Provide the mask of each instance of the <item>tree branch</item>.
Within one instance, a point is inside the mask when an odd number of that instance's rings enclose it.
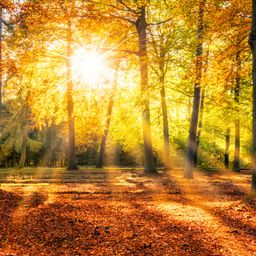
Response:
[[[147,26],[150,26],[163,24],[173,19],[171,18],[170,18],[166,19],[166,20],[154,23],[147,23]]]
[[[134,25],[136,25],[136,22],[128,18],[120,16],[110,14],[111,17],[126,21]]]
[[[128,9],[124,11],[128,11],[132,12],[137,15],[139,13],[135,10],[131,9],[128,5],[123,2],[123,0],[119,0],[117,1]]]

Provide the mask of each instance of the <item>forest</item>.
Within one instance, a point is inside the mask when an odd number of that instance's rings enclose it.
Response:
[[[200,255],[256,255],[256,44],[256,2],[251,0],[49,0],[0,0],[0,226],[0,255]]]

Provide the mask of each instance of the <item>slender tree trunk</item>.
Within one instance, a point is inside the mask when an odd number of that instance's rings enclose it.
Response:
[[[54,137],[53,130],[53,124],[49,127],[47,123],[47,129],[46,134],[45,143],[47,147],[47,149],[44,155],[42,160],[42,164],[43,166],[52,167],[51,165],[52,159],[53,154],[54,154],[53,150],[52,141],[54,140],[53,135]]]
[[[232,170],[235,172],[239,172],[240,170],[240,122],[238,118],[235,121],[235,143],[234,158]]]
[[[21,148],[21,154],[19,162],[19,168],[23,168],[25,165],[27,153],[27,137],[25,136],[22,143]]]
[[[153,152],[152,139],[151,135],[150,114],[149,102],[148,81],[148,66],[147,43],[147,38],[146,29],[147,27],[145,6],[141,6],[139,16],[136,22],[136,27],[138,35],[139,54],[140,66],[141,88],[142,110],[142,121],[143,129],[144,151],[144,157],[145,173],[155,173],[156,169]]]
[[[190,124],[191,118],[191,114],[192,104],[192,100],[189,96],[187,106],[187,120]]]
[[[28,137],[27,139],[28,134],[27,127],[28,115],[29,107],[28,105],[30,92],[28,92],[27,98],[25,103],[23,112],[22,113],[22,130],[22,138],[23,138],[21,146],[21,153],[19,161],[19,168],[23,168],[25,166],[28,150]]]
[[[201,133],[203,125],[203,116],[204,112],[205,96],[205,88],[203,88],[201,98],[200,107],[199,120],[197,136],[196,147],[194,163],[194,166],[197,167],[198,158],[199,146],[200,148]],[[202,71],[205,75],[206,74],[208,67],[209,49],[209,47],[206,54],[206,60],[204,66],[204,70]]]
[[[104,164],[104,154],[105,156],[107,138],[109,130],[112,114],[113,107],[115,94],[116,94],[116,91],[118,79],[118,73],[119,63],[118,66],[115,71],[115,75],[114,82],[111,92],[110,98],[109,100],[107,112],[107,116],[104,130],[101,142],[99,154],[98,159],[96,166],[98,168],[102,168]]]
[[[225,142],[226,140],[226,145],[224,159],[224,164],[226,169],[229,169],[229,155],[230,139],[230,128],[227,128],[226,135],[225,134],[226,139]]]
[[[252,190],[256,192],[256,1],[252,0],[252,18],[251,31],[249,39],[249,43],[251,47],[253,58],[252,80],[253,82],[253,98],[252,123],[253,127],[252,128]]]
[[[2,65],[3,58],[2,54],[3,54],[2,50],[3,42],[2,44],[3,40],[3,31],[2,22],[3,14],[2,7],[0,7],[0,117],[1,119],[2,111],[2,100],[3,96],[2,98],[3,86],[3,63]]]
[[[204,105],[205,95],[205,91],[203,88],[202,93],[200,107],[199,119],[198,128],[196,143],[196,147],[194,160],[194,164],[195,168],[197,166],[198,158],[198,153],[200,144],[201,134],[203,122]]]
[[[187,144],[187,149],[185,162],[185,166],[184,177],[189,179],[193,178],[193,173],[195,154],[196,149],[197,129],[199,114],[200,101],[201,89],[202,67],[203,42],[203,19],[206,0],[202,0],[199,5],[198,24],[197,38],[196,61],[196,81],[194,85],[194,95],[192,115],[191,119],[190,126],[189,136]]]
[[[240,77],[241,61],[240,54],[241,53],[237,52],[236,57],[236,65],[237,71],[236,75],[235,88],[235,130],[235,143],[234,158],[232,170],[235,172],[239,172],[240,170],[240,124],[239,111],[239,107],[240,87]]]
[[[78,169],[77,164],[76,166],[75,145],[75,131],[74,116],[73,105],[74,107],[73,98],[73,91],[72,70],[72,66],[71,61],[72,51],[71,47],[72,39],[72,33],[71,22],[72,21],[68,20],[67,25],[67,32],[66,36],[67,48],[66,69],[67,81],[67,90],[66,94],[67,100],[68,124],[68,129],[69,137],[68,144],[69,142],[68,149],[69,149],[68,154],[69,152],[68,159],[68,167],[66,167],[70,170],[74,169]]]
[[[161,81],[161,88],[160,92],[161,98],[161,103],[163,118],[163,126],[164,144],[164,150],[165,162],[165,166],[166,170],[168,170],[172,169],[172,166],[170,154],[170,149],[169,134],[168,115],[167,110],[166,97],[164,81],[164,78],[162,78]]]

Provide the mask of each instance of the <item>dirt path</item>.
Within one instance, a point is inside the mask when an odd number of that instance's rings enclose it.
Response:
[[[244,223],[246,226],[246,218],[252,220],[255,216],[255,211],[245,207],[244,196],[245,191],[233,182],[231,182],[229,178],[224,176],[220,182],[218,176],[214,177],[208,177],[200,173],[196,173],[196,179],[187,181],[183,179],[182,174],[176,173],[172,178],[183,192],[187,203],[182,205],[173,203],[155,204],[158,209],[163,210],[169,214],[171,219],[172,218],[185,221],[190,227],[202,226],[205,235],[214,238],[218,243],[222,245],[222,253],[225,255],[239,255],[243,256],[256,255],[255,247],[256,248],[255,233],[249,232],[252,230],[256,231],[255,220],[247,224],[250,229],[246,230],[241,227],[232,225],[232,223],[228,223],[226,216],[230,214],[230,220],[237,221],[239,222],[242,217],[243,219],[246,212],[246,216]],[[242,180],[244,190],[248,190],[248,181],[246,186],[246,180]],[[240,176],[240,180],[245,178]],[[219,186],[215,186],[217,182]],[[233,179],[236,180],[237,176]]]
[[[0,255],[222,255],[243,256],[256,255],[256,203],[247,194],[249,190],[249,176],[241,174],[210,174],[197,173],[194,180],[184,180],[181,171],[173,171],[170,175],[150,176],[144,177],[140,171],[126,170],[120,170],[100,172],[95,170],[88,170],[71,173],[59,170],[49,172],[40,170],[28,173],[11,173],[11,177],[6,173],[1,185],[0,194],[1,205],[0,210]]]

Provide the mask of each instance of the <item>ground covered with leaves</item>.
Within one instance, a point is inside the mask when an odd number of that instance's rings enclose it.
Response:
[[[29,169],[27,170],[2,170],[0,176],[0,255],[148,255],[221,255],[248,256],[256,255],[256,200],[249,192],[250,188],[250,175],[244,173],[234,174],[227,172],[197,172],[194,180],[184,180],[182,170],[176,170],[169,173],[152,176],[144,176],[141,170],[123,170],[119,169],[99,171],[95,169],[79,170],[68,172],[62,169]]]

